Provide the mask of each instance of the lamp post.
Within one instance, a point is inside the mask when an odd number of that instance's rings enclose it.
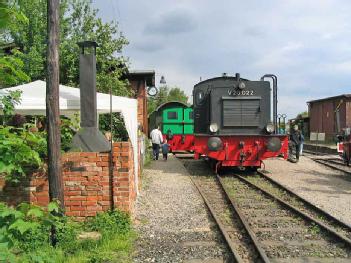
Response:
[[[167,85],[166,84],[166,81],[164,76],[162,75],[160,80],[160,84],[163,86]]]

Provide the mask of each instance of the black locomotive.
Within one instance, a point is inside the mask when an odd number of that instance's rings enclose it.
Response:
[[[217,161],[217,168],[221,166],[260,167],[263,159],[276,156],[283,154],[287,159],[288,139],[286,135],[280,135],[276,134],[277,106],[277,78],[273,75],[266,75],[259,81],[251,81],[241,78],[239,74],[234,77],[225,75],[203,81],[195,85],[193,90],[194,120],[194,133],[195,139],[194,144],[195,158],[202,156],[206,156]],[[271,89],[269,81],[264,81],[264,77],[273,77],[273,89]],[[273,108],[273,122],[271,116],[271,108]],[[273,104],[271,97],[273,91]]]

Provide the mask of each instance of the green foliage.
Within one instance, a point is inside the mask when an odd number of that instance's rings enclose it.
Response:
[[[297,114],[296,119],[300,119],[306,117],[308,117],[308,111],[303,111],[305,112],[299,112],[301,113]]]
[[[121,95],[126,96],[131,95],[131,91],[127,86],[125,81],[120,80],[121,75],[126,71],[126,65],[127,60],[121,56],[117,57],[116,56],[128,42],[124,36],[120,34],[117,23],[113,22],[109,23],[103,23],[101,19],[97,17],[98,10],[92,8],[90,0],[61,0],[60,6],[60,82],[67,85],[78,86],[79,82],[79,46],[75,43],[85,40],[94,40],[98,42],[99,46],[97,49],[97,90],[103,92],[108,93],[111,88],[114,95]],[[8,34],[8,38],[13,39],[16,45],[22,47],[23,53],[20,57],[24,60],[24,70],[33,80],[44,79],[46,74],[45,64],[46,58],[47,28],[47,14],[46,1],[42,0],[18,0],[20,10],[30,19],[28,25],[24,25],[20,23],[12,24]]]
[[[41,245],[49,242],[49,231],[52,225],[57,219],[49,212],[44,211],[42,208],[25,203],[20,204],[16,209],[7,206],[3,203],[0,203],[0,246],[10,249],[17,245],[21,245],[21,249],[26,251],[27,250],[34,249],[37,245]]]
[[[19,90],[15,90],[17,91],[11,91],[6,95],[0,96],[0,108],[2,109],[4,116],[4,121],[6,121],[9,117],[9,116],[13,115],[15,107],[15,105],[17,105],[20,103],[21,99],[21,91]]]
[[[27,17],[21,12],[18,11],[17,7],[14,3],[14,1],[6,0],[0,0],[0,32],[3,33],[3,31],[7,29],[10,24],[18,22],[26,24],[28,21]]]
[[[109,211],[104,213],[100,213],[95,217],[87,221],[85,226],[87,230],[92,231],[96,231],[100,232],[104,234],[113,233],[126,233],[130,231],[130,224],[131,224],[129,215],[127,213],[119,211],[120,210],[115,210],[113,211]]]
[[[29,81],[29,77],[23,72],[23,62],[20,58],[20,52],[16,49],[12,49],[12,55],[4,55],[0,50],[0,87],[5,87],[21,83],[25,81]],[[9,28],[13,24],[18,24],[27,25],[28,20],[24,14],[19,11],[16,5],[12,1],[6,0],[0,0],[0,45],[5,43],[7,41],[6,34]]]
[[[165,87],[160,87],[158,94],[154,97],[153,98],[149,97],[148,100],[148,112],[149,114],[153,112],[157,107],[167,102],[173,101],[177,101],[182,102],[186,104],[188,103],[188,96],[178,87],[173,87],[163,86]]]
[[[61,117],[61,122],[60,126],[61,132],[61,149],[64,151],[68,151],[70,148],[73,136],[74,136],[78,128],[74,120],[69,119]]]
[[[56,216],[52,212],[59,212],[59,206],[57,202],[53,202],[48,205],[47,209],[43,209],[29,204],[23,203],[16,208],[11,208],[0,202],[0,262],[55,262],[105,262],[109,261],[118,262],[129,262],[130,258],[134,236],[131,230],[129,216],[125,213],[118,211],[112,211],[99,214],[87,222],[78,223],[71,221],[66,217]],[[89,231],[98,231],[102,233],[102,239],[98,240],[86,240],[82,241],[77,239],[78,233],[83,229]],[[53,226],[55,226],[57,243],[55,247],[50,246],[50,234]]]
[[[125,127],[124,124],[122,116],[118,113],[113,113],[112,116],[113,129],[112,131],[113,137],[113,141],[127,141],[129,137]],[[99,129],[104,132],[110,132],[111,130],[111,123],[110,114],[103,114],[99,116]]]
[[[25,176],[28,171],[41,166],[42,165],[42,161],[41,157],[46,155],[46,139],[42,133],[33,133],[24,128],[16,128],[9,126],[6,127],[0,126],[0,156],[2,157],[0,161],[0,173],[5,175],[6,180],[14,182],[18,182],[20,177]]]
[[[27,75],[23,70],[24,64],[20,57],[18,57],[22,54],[17,50],[13,49],[13,55],[2,56],[0,53],[0,87],[7,87],[16,85],[24,82],[28,82],[30,79]]]

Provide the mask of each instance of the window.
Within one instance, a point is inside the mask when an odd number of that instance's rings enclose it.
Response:
[[[189,111],[189,119],[192,120],[194,119],[194,115],[192,110],[190,113]]]
[[[196,102],[197,104],[201,104],[204,99],[205,95],[203,91],[201,90],[200,90],[196,92]]]
[[[171,111],[167,113],[167,118],[170,120],[177,120],[178,119],[178,115],[177,112],[171,112]]]

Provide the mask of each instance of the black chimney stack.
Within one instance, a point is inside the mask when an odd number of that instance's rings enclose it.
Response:
[[[96,91],[96,51],[97,43],[93,41],[86,41],[77,43],[81,49],[79,69],[80,95],[81,128],[72,139],[72,150],[81,150],[85,152],[105,152],[110,151],[110,144],[103,134],[99,131],[98,126],[97,104]],[[90,50],[90,52],[86,51]]]

